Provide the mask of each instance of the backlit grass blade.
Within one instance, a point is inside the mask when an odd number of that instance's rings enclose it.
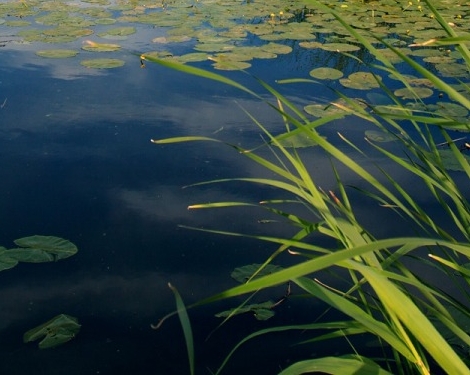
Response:
[[[278,375],[297,375],[311,373],[321,373],[337,375],[355,375],[359,374],[364,375],[391,375],[393,374],[381,368],[379,365],[368,359],[356,356],[352,356],[350,357],[328,357],[306,360],[297,362],[279,373]]]
[[[461,359],[439,333],[427,318],[407,296],[386,278],[380,275],[370,267],[366,267],[361,265],[357,265],[357,269],[362,273],[370,284],[374,289],[387,310],[394,314],[419,341],[447,373],[452,374],[464,374],[469,372],[468,368]],[[416,365],[425,373],[426,373],[418,357]]]
[[[194,344],[194,343],[191,325],[187,311],[184,303],[177,289],[173,285],[169,283],[168,285],[170,289],[171,289],[175,296],[177,311],[182,327],[185,339],[187,349],[189,365],[190,374],[193,375],[195,374]]]

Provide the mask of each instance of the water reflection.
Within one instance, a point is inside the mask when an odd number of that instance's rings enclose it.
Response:
[[[170,321],[159,333],[149,330],[149,324],[173,309],[173,297],[167,287],[169,281],[175,284],[189,303],[232,285],[229,274],[234,267],[265,260],[276,247],[248,239],[233,239],[180,228],[178,224],[260,234],[290,235],[295,229],[280,223],[260,224],[268,215],[261,210],[242,208],[231,210],[187,211],[188,204],[215,201],[248,201],[256,203],[263,199],[288,197],[277,191],[243,183],[221,184],[181,189],[185,185],[206,180],[234,177],[271,177],[269,173],[222,144],[152,145],[150,139],[181,135],[211,136],[249,148],[262,143],[260,131],[240,109],[244,108],[274,133],[284,131],[282,120],[264,104],[226,86],[176,73],[153,65],[141,70],[138,58],[130,52],[119,55],[127,62],[123,68],[109,71],[88,70],[74,60],[49,61],[35,56],[33,46],[7,50],[0,57],[0,143],[0,245],[10,246],[13,239],[32,234],[52,234],[68,238],[81,249],[76,257],[54,264],[24,265],[1,273],[0,343],[7,359],[0,362],[0,372],[8,374],[47,374],[60,373],[77,374],[186,373],[186,365],[181,359],[185,352],[177,320]],[[264,326],[250,317],[242,318],[215,335],[206,348],[202,343],[208,332],[220,322],[212,316],[215,311],[212,307],[192,314],[201,344],[201,361],[214,367],[233,344],[246,333]],[[59,313],[66,313],[78,317],[84,328],[74,342],[52,351],[38,351],[34,346],[20,343],[23,332]],[[377,227],[376,208],[355,192],[356,215],[379,237],[394,230],[402,234],[412,234],[406,223],[397,223],[390,211],[384,208],[384,222],[394,222],[394,227]],[[348,118],[328,125],[323,134],[350,154],[355,153],[338,137],[337,132],[366,147],[363,136],[369,126],[360,120]],[[299,150],[311,172],[320,179],[316,181],[326,191],[337,187],[330,160],[320,149]],[[324,103],[332,98],[332,93],[318,85],[308,85],[301,88],[285,87],[292,102],[303,105],[314,99]],[[397,183],[411,186],[410,193],[418,196],[422,187],[390,165],[384,165],[378,155],[368,148],[368,157],[354,154],[355,159],[365,167],[377,164],[393,172]],[[259,63],[251,72],[270,82],[290,75],[292,70],[281,68],[292,64],[281,60]],[[276,325],[324,312],[314,303],[306,309],[295,309],[296,302],[289,302],[280,311]],[[278,371],[280,365],[272,360],[276,344],[273,340],[261,373]],[[339,172],[348,184],[365,187],[361,179],[337,164]],[[320,61],[296,56],[297,65],[304,73]],[[256,87],[253,79],[241,73],[226,73],[251,87]],[[232,373],[243,373],[243,361],[233,363]],[[295,349],[290,358],[301,357],[302,350]],[[272,153],[267,147],[260,151],[264,156]],[[268,72],[267,65],[280,68]],[[282,262],[293,262],[287,256]]]

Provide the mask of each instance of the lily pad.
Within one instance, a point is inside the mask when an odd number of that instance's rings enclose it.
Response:
[[[91,41],[86,41],[84,45],[83,44],[82,49],[87,51],[102,52],[109,52],[116,51],[122,48],[121,47],[121,46],[117,44],[102,43],[98,43]]]
[[[438,150],[441,161],[446,170],[455,171],[464,171],[463,167],[457,159],[454,154],[452,150],[448,149],[444,149],[442,150]],[[468,164],[470,162],[470,158],[467,154],[462,153]]]
[[[309,74],[313,77],[319,79],[331,80],[335,80],[340,78],[343,77],[343,73],[339,70],[333,68],[325,67],[322,67],[311,70]]]
[[[97,34],[100,37],[108,39],[112,39],[114,37],[123,37],[136,33],[136,29],[135,28],[131,26],[126,26],[128,27],[123,27],[113,28],[101,33]]]
[[[252,264],[236,268],[234,270],[231,274],[232,278],[241,283],[244,283],[252,277],[252,275],[256,273],[263,264]],[[259,277],[274,273],[282,270],[282,267],[275,265],[269,264],[260,271],[260,272],[256,274],[256,277]]]
[[[53,49],[49,50],[40,50],[36,51],[36,55],[46,58],[67,58],[76,56],[78,53],[78,51],[66,49]]]
[[[120,67],[124,65],[125,61],[118,59],[104,58],[100,58],[102,59],[93,59],[83,60],[80,64],[88,68],[102,69],[106,69]]]
[[[4,247],[0,247],[0,271],[10,269],[14,267],[19,263],[18,260],[13,258],[9,256],[8,252]]]
[[[20,248],[10,249],[6,251],[9,257],[21,262],[39,263],[43,262],[56,261],[61,259],[65,259],[77,253],[78,249],[73,243],[65,239],[53,236],[44,236],[36,235],[18,239],[13,242]]]
[[[397,139],[393,134],[387,132],[376,130],[366,130],[365,133],[365,137],[372,141],[376,142],[383,143],[394,141],[398,140]]]
[[[243,61],[218,61],[212,65],[215,69],[222,70],[243,70],[248,68],[251,67],[251,64]]]
[[[430,89],[425,87],[415,87],[411,89],[407,88],[403,88],[395,90],[394,93],[396,96],[401,97],[404,99],[408,99],[425,98],[432,96],[433,92],[434,91]]]
[[[301,132],[302,133],[295,134],[286,138],[285,137],[290,133],[285,133],[280,137],[284,137],[278,140],[278,143],[282,146],[286,148],[303,148],[317,146],[318,144],[311,138],[307,135],[305,133]]]
[[[42,339],[37,346],[41,349],[52,348],[69,341],[74,338],[79,331],[81,326],[78,322],[76,318],[64,314],[60,314],[52,319],[26,332],[23,337],[23,341],[26,343]]]
[[[245,305],[241,307],[228,310],[215,314],[216,317],[221,317],[226,318],[230,316],[233,316],[252,312],[257,320],[266,320],[270,318],[276,314],[272,309],[275,303],[271,301],[267,301],[267,302],[256,304]]]
[[[345,87],[354,89],[363,90],[368,90],[376,88],[379,88],[379,85],[375,78],[380,79],[380,76],[375,76],[371,73],[367,72],[355,72],[350,75],[346,78],[340,79],[340,83]]]

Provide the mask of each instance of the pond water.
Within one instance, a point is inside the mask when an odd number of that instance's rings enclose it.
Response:
[[[276,249],[273,245],[249,239],[219,236],[183,228],[179,225],[257,234],[292,235],[293,229],[281,223],[262,224],[267,213],[249,207],[226,210],[187,210],[189,204],[216,201],[257,201],[280,197],[280,192],[239,182],[182,188],[192,183],[221,178],[271,175],[224,144],[198,142],[174,145],[152,145],[150,139],[189,135],[214,137],[249,148],[262,144],[261,132],[241,108],[249,112],[271,131],[278,134],[285,130],[282,120],[268,105],[228,86],[180,73],[148,62],[141,68],[140,53],[168,48],[179,54],[193,51],[194,38],[171,46],[156,46],[151,40],[168,36],[169,28],[122,19],[118,25],[136,27],[136,33],[110,41],[91,34],[66,43],[29,42],[17,34],[19,29],[48,28],[35,19],[53,12],[44,8],[55,2],[24,2],[26,11],[36,9],[38,13],[14,14],[13,8],[0,14],[5,19],[0,24],[0,106],[0,245],[11,248],[15,239],[35,234],[60,236],[74,242],[80,250],[75,256],[55,263],[23,264],[0,273],[0,374],[188,374],[183,336],[177,317],[169,320],[158,332],[149,327],[174,308],[174,298],[166,283],[175,284],[187,304],[235,285],[229,274],[236,267],[263,261]],[[337,97],[322,83],[277,86],[276,80],[286,78],[309,78],[311,69],[327,66],[343,71],[345,76],[363,69],[357,62],[335,52],[301,48],[298,40],[283,40],[293,51],[271,59],[255,59],[247,74],[239,71],[221,72],[267,97],[253,76],[274,85],[299,107],[314,103],[326,104]],[[235,343],[249,333],[268,326],[304,321],[325,311],[318,302],[304,306],[299,300],[291,299],[281,305],[272,321],[258,322],[251,316],[241,316],[217,330],[206,343],[205,338],[221,321],[213,314],[234,305],[233,301],[191,310],[190,315],[195,332],[198,373],[207,373],[207,366],[214,371]],[[285,343],[299,341],[300,336],[280,336],[248,345],[230,362],[225,374],[273,373],[304,356],[341,354],[343,347],[296,347],[286,352]],[[74,340],[55,349],[39,350],[35,343],[23,344],[23,333],[63,312],[77,318],[83,328]],[[100,43],[119,43],[121,50],[105,53],[126,63],[115,69],[90,69],[79,63],[100,53],[79,50],[88,39]],[[326,191],[337,187],[329,158],[317,147],[298,149]],[[374,127],[356,118],[350,117],[330,123],[323,134],[341,144],[337,131],[365,148],[364,133]],[[357,200],[357,213],[378,237],[392,233],[413,234],[404,222],[386,227],[387,217],[371,217],[366,198],[352,192]],[[123,14],[116,3],[75,1],[57,3],[109,10],[111,19]],[[39,57],[34,52],[54,48],[71,48],[80,51],[77,57],[57,59]],[[379,156],[368,148],[368,157],[355,155],[365,166],[380,162]],[[347,183],[361,187],[362,181],[337,165]],[[329,86],[363,97],[372,92],[344,88],[336,81]],[[285,293],[283,286],[266,294],[276,300]],[[402,173],[395,176],[398,182],[413,184],[410,176]],[[210,60],[192,64],[213,71]],[[145,5],[141,2],[127,1],[128,6],[137,10]],[[388,88],[400,88],[396,82],[385,77]],[[32,22],[29,26],[9,24],[13,20]],[[95,34],[110,27],[96,24]],[[288,256],[278,261],[289,265]],[[362,59],[372,61],[359,50]],[[437,91],[430,100],[437,101]],[[345,143],[344,150],[353,153]],[[143,13],[154,9],[146,6]],[[270,155],[267,148],[260,153]]]

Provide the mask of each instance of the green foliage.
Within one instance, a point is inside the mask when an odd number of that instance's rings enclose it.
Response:
[[[67,258],[76,254],[78,250],[74,244],[67,240],[53,236],[44,236],[37,235],[33,236],[25,237],[13,241],[19,248],[7,249],[0,246],[0,271],[15,267],[19,262],[38,263],[56,261]]]
[[[25,343],[38,340],[42,338],[38,345],[40,349],[52,348],[69,341],[77,335],[81,327],[76,318],[63,314],[61,314],[44,323],[28,331],[24,335],[23,340]]]
[[[291,102],[275,89],[260,80],[260,85],[272,95],[277,105],[267,102],[278,113],[289,131],[276,137],[252,116],[248,114],[267,140],[265,147],[273,145],[274,160],[233,144],[228,145],[270,172],[271,178],[244,177],[206,182],[239,181],[270,186],[302,203],[312,215],[293,213],[278,208],[277,203],[287,203],[286,199],[263,201],[259,206],[277,215],[298,230],[291,238],[283,238],[203,229],[210,233],[256,238],[276,245],[274,252],[258,269],[258,277],[243,278],[244,283],[199,302],[207,303],[258,291],[289,282],[294,284],[312,298],[320,300],[349,317],[344,321],[269,328],[249,335],[232,350],[216,373],[220,373],[237,348],[255,337],[285,331],[301,329],[308,332],[320,329],[335,331],[303,341],[304,345],[360,333],[377,338],[389,356],[376,364],[362,355],[367,349],[354,345],[354,355],[336,358],[329,357],[300,361],[281,371],[283,375],[318,371],[335,374],[371,373],[430,374],[438,367],[449,374],[470,374],[468,351],[456,349],[470,346],[468,322],[470,316],[469,279],[468,263],[470,259],[470,205],[450,169],[462,171],[470,179],[470,164],[446,129],[468,130],[468,123],[458,116],[428,108],[421,100],[423,90],[414,88],[393,64],[397,59],[405,63],[463,109],[470,110],[470,85],[464,85],[459,90],[385,40],[376,40],[355,28],[338,12],[315,1],[308,1],[312,6],[335,19],[352,37],[377,59],[368,66],[372,73],[361,73],[371,87],[379,87],[391,102],[385,108],[368,102],[366,108],[338,92],[348,105],[348,112],[372,124],[385,140],[390,135],[405,151],[406,158],[392,153],[376,139],[368,137],[369,144],[402,172],[410,173],[421,185],[419,196],[411,189],[396,182],[393,174],[380,166],[373,172],[320,134],[323,127],[341,116],[332,115],[311,121]],[[358,177],[366,187],[359,189],[377,210],[394,210],[398,220],[407,221],[419,234],[415,237],[376,238],[359,220],[345,185],[336,167],[338,163]],[[282,141],[299,134],[308,137],[331,157],[337,184],[337,190],[327,192],[318,187],[320,177],[311,172],[297,151],[285,147]],[[470,54],[466,45],[467,37],[457,35],[429,0],[424,0],[420,6],[434,18],[447,36],[423,42],[421,46],[436,45],[453,46],[466,66],[470,66]],[[421,275],[403,259],[414,259],[418,265],[431,265],[452,284],[464,291],[458,301],[432,280],[423,280]],[[222,76],[172,62],[152,59],[156,63],[188,73],[225,83],[249,93],[262,100],[262,96]],[[327,285],[311,276],[318,271],[340,267],[349,277],[349,287],[341,291],[335,284]],[[417,106],[407,105],[401,92],[392,93],[376,75],[376,71],[389,74],[402,83],[406,89],[406,98],[412,98]],[[288,251],[299,260],[295,265],[262,274],[278,255]],[[419,203],[424,194],[441,208],[439,215],[446,215],[447,221],[445,230]],[[247,205],[242,202],[195,203],[191,208],[229,207]],[[181,137],[152,141],[156,144],[203,140],[220,141],[201,137]],[[312,239],[311,234],[326,239],[333,239],[337,245],[327,248],[318,246]],[[341,135],[341,139],[362,157],[367,156],[361,148]],[[223,315],[229,318],[239,311],[252,311],[254,305],[243,305]],[[445,143],[436,143],[436,134],[445,138]],[[285,81],[280,83],[310,82],[302,79]],[[382,47],[395,57],[390,59]],[[430,256],[421,255],[424,248]]]

